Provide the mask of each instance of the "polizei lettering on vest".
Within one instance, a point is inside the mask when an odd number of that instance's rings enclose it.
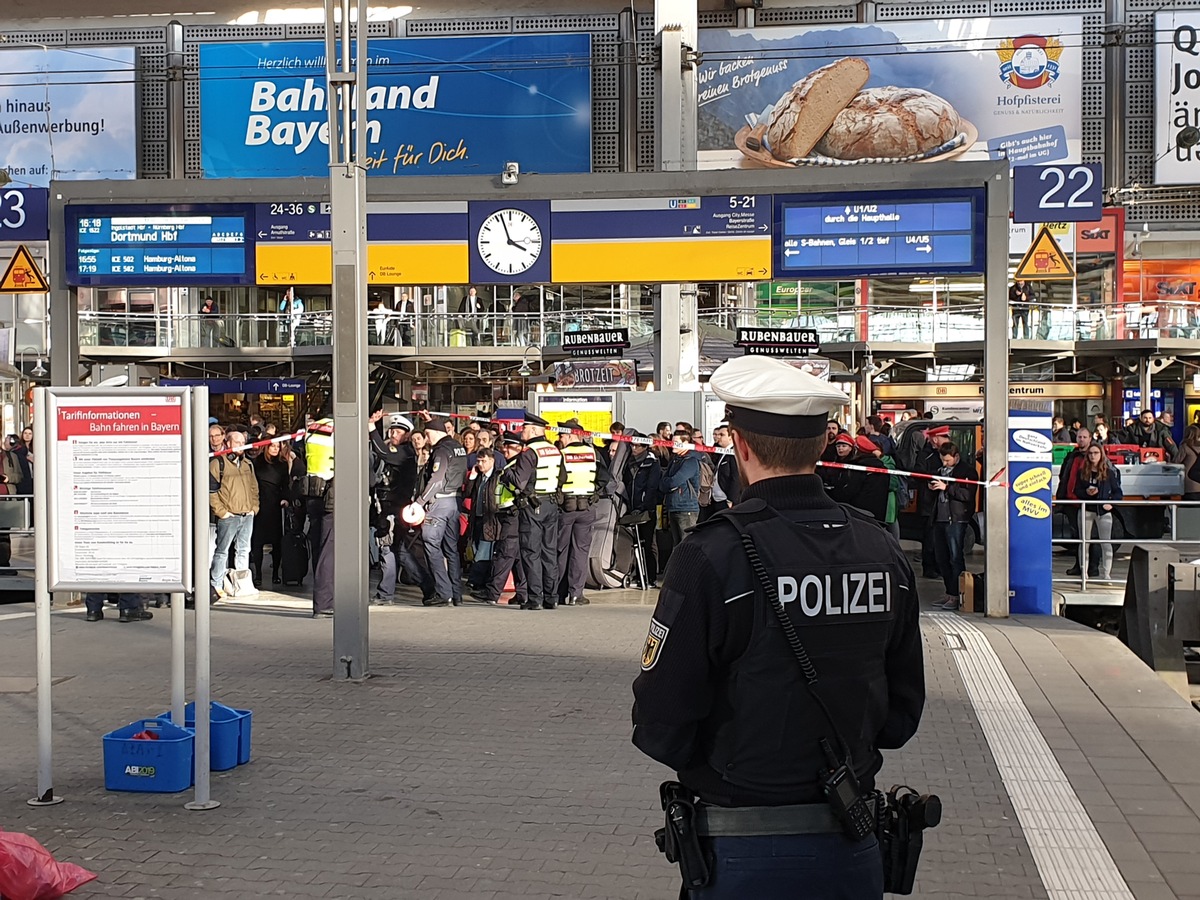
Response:
[[[781,601],[784,605],[798,600],[803,614],[809,618],[845,615],[864,615],[890,612],[892,589],[891,573],[887,571],[855,572],[809,574],[799,580],[792,576],[778,576],[777,589]]]

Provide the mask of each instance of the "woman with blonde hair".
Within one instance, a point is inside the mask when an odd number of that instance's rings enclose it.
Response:
[[[1113,556],[1112,544],[1108,543],[1112,535],[1113,507],[1112,502],[1123,499],[1119,470],[1110,464],[1102,447],[1093,444],[1088,448],[1083,466],[1077,477],[1074,493],[1076,499],[1088,501],[1081,506],[1080,518],[1081,524],[1080,535],[1090,539],[1094,523],[1099,538],[1102,556],[1099,571],[1100,580],[1110,579]],[[1080,544],[1079,565],[1081,571],[1087,564],[1086,545]]]

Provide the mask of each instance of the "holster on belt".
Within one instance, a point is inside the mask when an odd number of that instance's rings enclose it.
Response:
[[[694,794],[678,782],[665,782],[660,785],[660,798],[665,815],[665,827],[655,832],[655,843],[670,863],[678,863],[685,888],[692,889],[704,888],[709,882],[711,877],[710,866],[699,840],[699,833],[696,826],[696,812]]]

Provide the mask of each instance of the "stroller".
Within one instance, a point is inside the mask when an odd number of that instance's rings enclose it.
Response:
[[[610,489],[597,502],[592,544],[590,549],[588,587],[602,589],[629,587],[633,583],[635,562],[636,532],[619,521],[628,513],[624,482],[624,471],[631,455],[630,444],[621,442],[609,467]]]

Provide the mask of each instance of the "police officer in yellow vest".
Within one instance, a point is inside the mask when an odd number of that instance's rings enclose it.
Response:
[[[333,446],[334,440],[332,419],[322,419],[309,427],[305,443],[307,474],[304,480],[313,572],[313,617],[332,617],[334,613],[333,518]]]
[[[561,428],[570,430],[571,434],[565,434],[563,451],[566,479],[563,488],[558,541],[559,593],[560,602],[568,606],[585,605],[590,602],[583,594],[596,515],[594,505],[599,488],[598,463],[595,447],[584,440],[582,427],[576,417],[562,423]]]
[[[507,432],[501,439],[500,445],[504,460],[497,460],[498,473],[492,478],[492,494],[491,501],[499,527],[499,536],[492,544],[492,566],[489,583],[481,598],[488,602],[498,604],[510,571],[513,575],[515,591],[514,603],[521,604],[528,600],[524,567],[521,562],[520,551],[518,494],[513,486],[514,469],[524,450],[524,444],[518,436]]]
[[[527,599],[521,605],[522,609],[554,609],[557,605],[558,573],[557,555],[559,506],[558,494],[566,476],[562,452],[546,439],[547,420],[527,411],[524,418],[522,434],[525,448],[512,468],[500,476],[519,496],[524,505],[519,514],[519,529],[521,556],[526,573]]]

